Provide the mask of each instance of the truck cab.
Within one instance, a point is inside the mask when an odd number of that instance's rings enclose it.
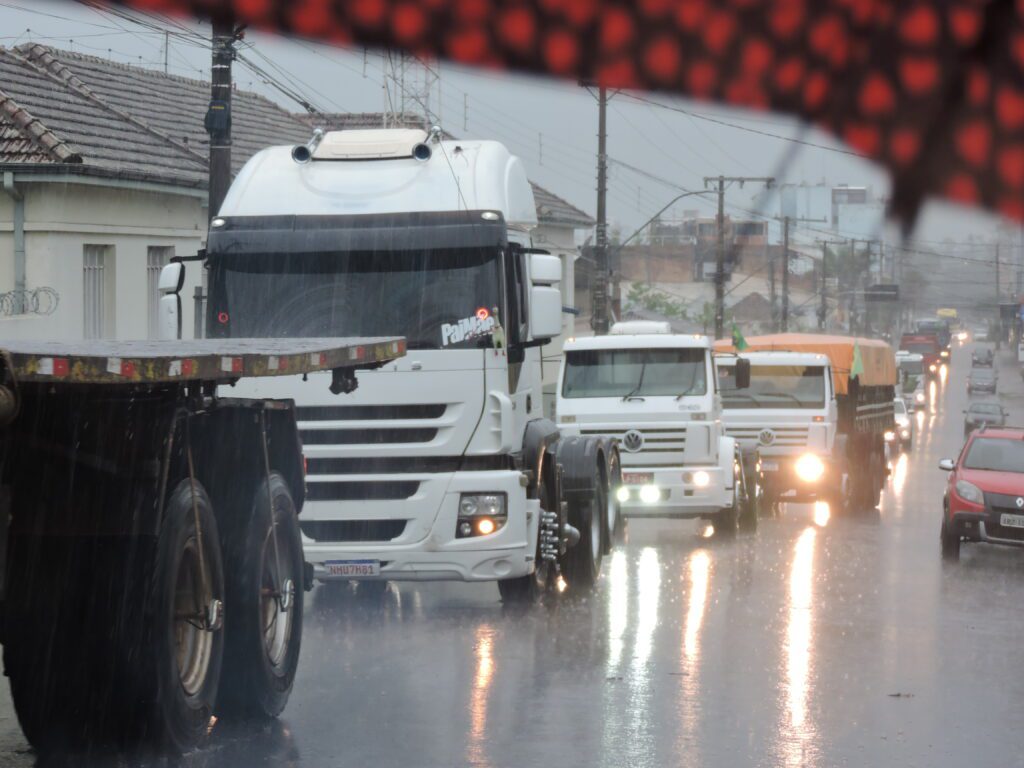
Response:
[[[828,489],[842,480],[833,456],[838,418],[831,363],[827,355],[807,352],[759,351],[717,355],[716,360],[722,392],[723,416],[727,435],[736,439],[739,444],[748,481],[761,476],[761,487],[756,490],[762,501],[770,504],[785,494],[794,493],[793,501],[806,501],[825,496]],[[750,362],[749,387],[741,390],[734,387],[736,364],[741,358]]]
[[[616,470],[613,447],[599,441],[559,444],[556,424],[543,417],[540,347],[561,332],[561,262],[530,245],[537,211],[522,162],[497,141],[445,141],[439,129],[316,132],[308,145],[272,147],[255,154],[240,171],[211,227],[205,263],[209,271],[208,336],[219,338],[405,337],[408,356],[357,374],[357,389],[341,401],[346,382],[325,388],[313,375],[241,380],[234,391],[250,396],[294,398],[307,467],[306,507],[301,526],[305,555],[322,581],[456,580],[502,582],[504,595],[534,595],[564,567],[572,565],[574,587],[593,583],[608,542],[613,506],[608,497]],[[583,552],[583,565],[573,566],[573,552]]]
[[[708,336],[672,334],[666,326],[654,323],[616,323],[608,336],[570,339],[566,344],[558,383],[557,410],[558,425],[563,435],[597,435],[615,438],[621,449],[622,485],[617,495],[624,517],[704,518],[717,521],[715,529],[731,530],[736,524],[738,465],[735,441],[724,434],[721,416],[721,395]]]

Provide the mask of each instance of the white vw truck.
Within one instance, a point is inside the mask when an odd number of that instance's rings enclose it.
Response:
[[[212,337],[405,336],[407,356],[357,374],[358,389],[342,398],[353,382],[337,378],[330,393],[314,375],[240,381],[234,390],[247,396],[294,398],[307,468],[306,504],[301,524],[305,556],[318,580],[437,580],[498,581],[504,599],[537,597],[563,576],[570,590],[592,586],[611,540],[618,469],[617,451],[610,440],[560,438],[556,425],[542,415],[540,348],[561,329],[560,260],[530,247],[537,212],[522,162],[496,141],[444,141],[436,130],[317,131],[308,145],[271,147],[256,154],[239,173],[211,227],[205,259],[209,280],[207,334]]]
[[[750,494],[757,500],[760,513],[764,514],[785,495],[787,501],[800,502],[826,498],[843,483],[843,467],[832,459],[838,419],[830,359],[826,354],[779,351],[760,351],[718,355],[716,359],[722,391],[723,417],[727,434],[736,439],[740,447]],[[740,358],[750,362],[749,387],[736,389],[735,365]],[[752,483],[760,477],[759,488]]]
[[[712,523],[716,532],[728,535],[735,533],[738,523],[756,519],[745,499],[738,448],[734,439],[724,434],[721,418],[721,403],[710,340],[706,336],[674,334],[654,323],[616,323],[609,335],[566,341],[558,385],[557,420],[563,436],[602,436],[617,439],[621,452],[622,484],[617,494],[623,517],[704,518]]]

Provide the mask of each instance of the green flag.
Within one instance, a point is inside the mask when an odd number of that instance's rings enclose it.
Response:
[[[737,351],[742,351],[746,349],[748,345],[740,329],[734,324],[732,328],[732,341],[733,345]]]
[[[850,372],[850,379],[862,375],[864,372],[864,368],[859,344],[856,341],[853,352],[853,359]]]

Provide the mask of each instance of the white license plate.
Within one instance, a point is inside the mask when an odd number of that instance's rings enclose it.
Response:
[[[653,473],[642,473],[622,472],[622,483],[629,485],[645,485],[653,482]]]
[[[355,579],[380,575],[380,560],[338,560],[336,561],[325,561],[325,567],[328,574],[334,576]]]
[[[1024,515],[1006,514],[1001,514],[1000,521],[1000,525],[1004,527],[1024,528]]]
[[[762,471],[774,472],[779,470],[779,466],[778,462],[774,461],[767,461],[761,460],[761,467]]]

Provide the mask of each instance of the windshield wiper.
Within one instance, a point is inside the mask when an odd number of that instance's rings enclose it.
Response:
[[[723,400],[729,400],[733,398],[744,398],[755,404],[758,408],[763,407],[759,399],[754,395],[750,393],[739,391],[731,391],[733,392],[723,393],[722,396]]]
[[[644,377],[646,370],[646,361],[642,365],[638,384],[628,393],[622,397],[622,401],[625,402],[632,398],[642,387]]]
[[[697,385],[696,379],[698,371],[701,370],[696,365],[692,365],[692,370],[691,379],[687,387],[687,389],[680,394],[676,396],[675,401],[677,402],[687,395],[691,394],[694,389]]]

